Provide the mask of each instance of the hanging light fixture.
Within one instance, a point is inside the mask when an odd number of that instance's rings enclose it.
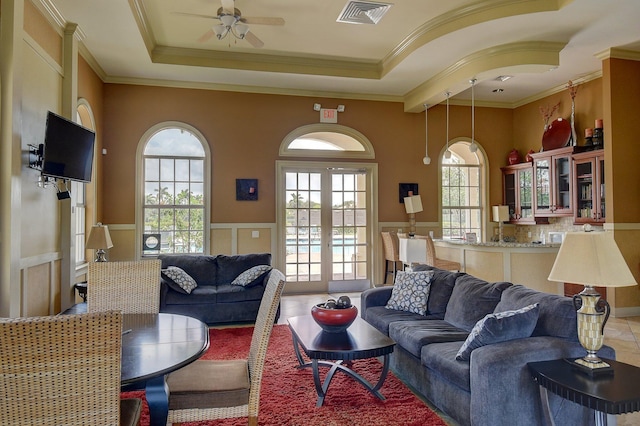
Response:
[[[449,149],[449,98],[451,94],[451,92],[446,92],[446,150],[444,154],[444,158],[446,159],[450,159],[452,154],[450,150]]]
[[[472,141],[469,147],[470,152],[474,153],[477,151],[478,147],[475,141],[475,117],[474,94],[474,86],[477,80],[474,78],[469,81],[471,85],[471,125],[472,133],[471,137]]]
[[[224,39],[229,33],[233,34],[236,38],[240,39],[244,39],[246,35],[249,31],[249,26],[245,24],[240,21],[240,17],[236,15],[226,14],[221,14],[220,18],[221,24],[212,26],[212,29],[216,36],[218,40]]]
[[[431,160],[428,154],[428,109],[429,105],[425,103],[424,105],[425,109],[425,157],[423,158],[423,162],[425,165],[429,165],[431,161]]]

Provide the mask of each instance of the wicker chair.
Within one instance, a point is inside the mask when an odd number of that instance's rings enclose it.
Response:
[[[441,269],[451,271],[461,271],[461,266],[459,262],[451,261],[437,258],[435,246],[430,236],[421,236],[418,238],[422,238],[426,239],[427,264],[435,267]]]
[[[87,307],[87,312],[97,312],[109,310],[122,310],[124,314],[158,313],[160,302],[161,260],[151,260],[116,262],[91,262],[89,266],[87,290],[88,294]]]
[[[398,237],[396,233],[392,232],[381,232],[383,244],[385,259],[385,275],[384,284],[386,284],[388,275],[391,274],[392,276],[392,283],[394,283],[397,271],[397,265],[400,261],[399,256],[399,246]],[[392,268],[389,267],[391,263]]]
[[[169,422],[174,423],[221,419],[226,418],[248,417],[248,425],[257,425],[260,399],[260,389],[267,348],[278,308],[282,291],[285,283],[283,273],[274,269],[271,273],[260,306],[252,337],[248,359],[234,360],[198,360],[183,368],[169,374],[167,381],[169,389]]]
[[[138,399],[120,400],[122,313],[114,311],[100,313],[8,319],[0,320],[0,425],[68,426],[81,425],[138,425],[142,402]]]

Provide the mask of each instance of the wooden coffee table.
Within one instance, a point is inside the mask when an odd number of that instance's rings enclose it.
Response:
[[[389,367],[389,354],[394,351],[395,342],[359,317],[354,322],[344,333],[329,333],[322,330],[313,319],[311,315],[293,317],[288,319],[289,327],[292,332],[294,350],[299,363],[298,368],[312,367],[315,387],[318,397],[316,406],[322,406],[330,384],[336,372],[340,371],[352,377],[370,392],[381,400],[386,399],[379,391],[385,380]],[[363,377],[350,368],[350,362],[354,360],[372,358],[383,356],[383,367],[380,377],[375,385],[371,384]],[[320,380],[319,366],[331,367],[322,384]],[[310,363],[305,362],[300,351],[300,347],[310,359]]]

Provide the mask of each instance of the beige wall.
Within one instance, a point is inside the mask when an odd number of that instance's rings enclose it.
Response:
[[[135,164],[136,148],[144,132],[157,123],[170,120],[182,121],[196,127],[209,141],[212,157],[211,223],[275,223],[275,162],[281,142],[288,133],[301,126],[319,122],[319,115],[312,107],[314,102],[345,104],[347,110],[339,115],[339,123],[362,132],[373,144],[379,169],[379,218],[381,222],[407,221],[403,205],[398,202],[398,183],[403,182],[418,182],[426,211],[416,214],[418,222],[438,222],[438,177],[436,164],[427,167],[422,164],[425,143],[424,114],[404,113],[402,103],[344,100],[333,100],[304,97],[238,93],[114,84],[106,84],[105,89],[105,122],[118,124],[105,127],[103,142],[109,153],[103,160],[105,185],[102,197],[104,222],[111,224],[134,224]],[[478,123],[476,137],[491,158],[505,156],[510,149],[512,137],[511,127],[512,115],[511,110],[479,108],[476,117]],[[429,110],[430,157],[437,158],[445,143],[445,108],[437,106]],[[246,203],[235,200],[235,178],[258,178],[260,186],[260,199],[248,209]],[[467,107],[451,107],[450,139],[470,136],[470,115]],[[491,200],[497,203],[501,198],[501,176],[497,163],[491,170]]]

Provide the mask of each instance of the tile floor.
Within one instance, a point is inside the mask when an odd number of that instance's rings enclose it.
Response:
[[[640,367],[640,317],[629,317],[627,318],[610,318],[605,327],[605,344],[616,348],[617,360]],[[281,303],[281,315],[277,324],[287,324],[287,318],[294,316],[309,314],[312,305],[326,301],[330,297],[335,297],[339,295],[319,294],[310,294],[308,295],[283,295]],[[640,425],[640,412],[616,416],[617,426],[627,426]],[[360,293],[345,293],[352,299],[352,303],[360,308]],[[450,426],[457,426],[454,421],[441,413],[439,413]]]

